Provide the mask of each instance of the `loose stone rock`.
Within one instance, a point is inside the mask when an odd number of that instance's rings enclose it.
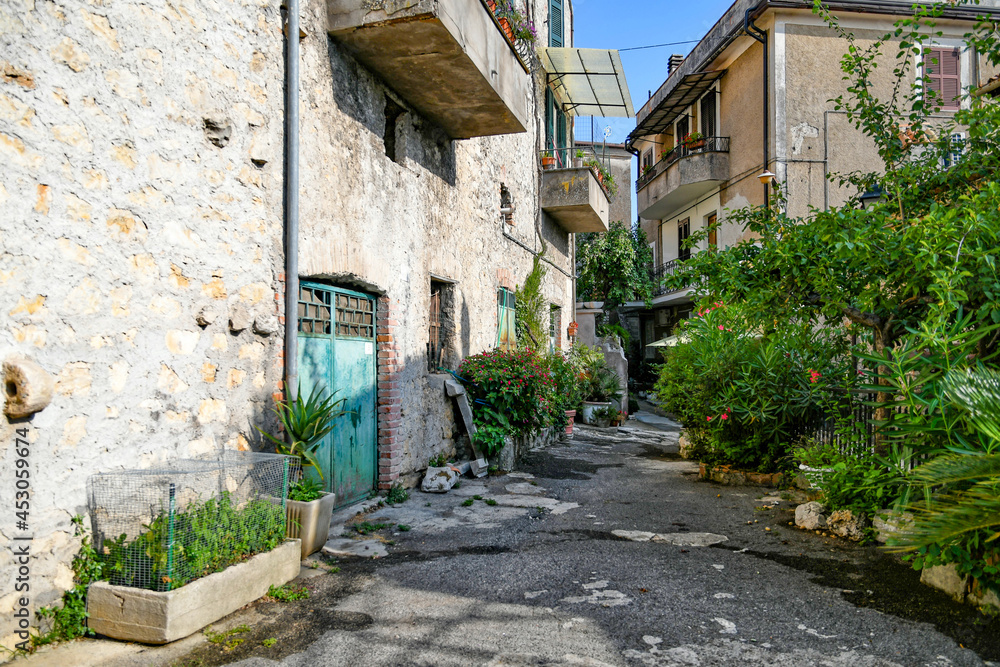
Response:
[[[444,493],[450,490],[459,479],[460,477],[459,473],[449,467],[429,467],[421,485],[421,490],[425,492],[436,493]]]
[[[798,527],[811,530],[827,527],[827,521],[824,514],[825,508],[820,502],[813,501],[797,506],[795,513],[795,522]]]
[[[827,522],[831,530],[839,536],[854,541],[860,541],[864,536],[864,532],[865,528],[868,524],[868,519],[866,514],[862,513],[855,515],[849,510],[840,510],[832,513],[828,518]]]

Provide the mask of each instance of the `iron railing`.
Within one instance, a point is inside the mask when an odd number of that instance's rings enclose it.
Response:
[[[668,277],[673,276],[682,264],[682,260],[674,259],[666,262],[656,267],[650,268],[650,275],[653,285],[653,296],[660,296],[680,291],[686,288],[670,288],[664,284],[664,280]]]
[[[670,166],[679,160],[692,155],[704,153],[729,153],[730,137],[707,137],[700,140],[686,144],[679,144],[672,149],[663,153],[660,160],[651,168],[641,173],[636,182],[636,191],[638,192],[650,182],[665,171]]]

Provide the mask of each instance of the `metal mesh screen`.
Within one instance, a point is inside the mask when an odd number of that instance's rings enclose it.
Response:
[[[95,475],[90,478],[89,503],[94,533],[94,545],[104,564],[104,577],[112,584],[162,591],[175,589],[194,579],[216,572],[258,553],[269,551],[282,542],[285,536],[285,502],[290,475],[295,474],[291,457],[262,453],[229,451],[209,459],[179,459],[153,469],[120,471]]]

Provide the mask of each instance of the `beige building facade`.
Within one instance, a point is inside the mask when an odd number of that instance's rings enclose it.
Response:
[[[812,2],[777,3],[737,0],[685,59],[675,55],[668,78],[637,114],[637,126],[626,143],[638,155],[640,170],[637,180],[638,213],[654,254],[654,276],[668,276],[689,254],[713,247],[725,248],[745,238],[740,226],[726,223],[730,210],[765,204],[765,189],[757,176],[769,170],[786,195],[788,214],[797,216],[839,205],[856,193],[842,189],[828,177],[854,171],[877,171],[880,164],[873,143],[861,134],[831,100],[846,92],[840,62],[848,44],[811,11]],[[946,8],[929,44],[943,65],[937,74],[920,62],[909,83],[922,75],[937,90],[969,91],[995,75],[983,58],[966,47],[962,39],[980,13],[1000,14],[996,1]],[[852,32],[862,49],[892,29],[894,21],[912,12],[910,2],[871,3],[842,1],[826,3],[845,30]],[[688,290],[670,291],[660,287],[650,310],[632,304],[640,312],[643,346],[669,335],[679,321],[690,315],[692,305]],[[889,45],[875,92],[889,96],[894,48]],[[716,234],[687,250],[680,246],[689,235],[716,221],[720,223]],[[962,102],[949,100],[938,115],[942,120],[950,117]],[[655,348],[646,348],[646,358],[655,359]]]
[[[2,539],[31,538],[31,611],[52,603],[72,585],[73,515],[87,515],[87,477],[101,471],[151,467],[173,458],[266,448],[254,427],[274,428],[271,411],[285,380],[286,193],[285,10],[281,3],[259,0],[219,7],[197,0],[160,6],[141,3],[12,3],[0,8],[0,157],[0,360],[6,363],[5,417],[0,420],[0,498],[12,505],[19,457],[30,472],[30,522],[0,521]],[[534,46],[511,43],[484,0],[421,0],[402,9],[341,0],[304,0],[300,13],[297,354],[325,336],[333,349],[349,338],[363,381],[331,369],[328,386],[359,401],[371,426],[364,435],[365,458],[343,499],[416,481],[432,456],[465,447],[442,382],[464,357],[498,345],[504,297],[521,283],[544,248],[544,293],[556,325],[553,346],[565,348],[574,306],[574,232],[607,230],[609,201],[590,169],[541,170],[540,154],[573,112],[572,90],[557,90],[539,56],[543,49],[573,49],[573,2],[542,0],[515,3],[539,33]],[[18,642],[12,614],[22,595],[6,585],[0,593],[0,636],[5,646]],[[26,414],[13,414],[17,396],[42,396],[52,394]],[[19,568],[7,551],[0,558],[0,581],[13,581]],[[303,357],[298,365],[300,379],[316,378],[316,365]],[[22,458],[12,445],[21,432],[31,454]]]

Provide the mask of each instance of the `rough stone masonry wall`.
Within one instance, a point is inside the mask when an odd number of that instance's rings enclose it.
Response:
[[[454,141],[412,109],[325,31],[325,2],[310,0],[303,4],[302,125],[303,158],[302,193],[301,276],[367,290],[379,296],[379,309],[393,308],[379,328],[379,485],[384,489],[400,478],[409,483],[435,453],[454,451],[458,432],[442,384],[426,370],[431,275],[454,281],[454,353],[448,358],[459,359],[494,347],[497,327],[497,292],[503,274],[520,284],[531,268],[531,249],[542,249],[537,235],[539,170],[538,161],[540,118],[533,118],[527,133]],[[570,237],[550,220],[540,219],[540,232],[547,246],[546,256],[568,273],[572,269]],[[562,307],[564,327],[572,317],[572,279],[550,266],[544,287],[549,302]],[[404,108],[395,133],[397,160],[385,155],[386,98]],[[512,228],[500,223],[500,181],[509,187],[517,207]],[[534,2],[540,39],[547,35],[547,3]],[[542,77],[538,75],[533,109],[541,115]]]
[[[77,548],[69,518],[86,510],[85,484],[89,474],[114,468],[148,466],[166,458],[201,454],[221,447],[246,448],[253,428],[268,408],[280,374],[275,294],[281,258],[281,201],[282,43],[278,2],[139,2],[14,0],[0,5],[0,287],[0,359],[18,353],[36,360],[56,380],[53,403],[23,423],[0,418],[0,543],[25,534],[14,525],[14,428],[28,428],[30,445],[31,610],[53,602],[73,581],[69,565]],[[0,637],[11,644],[14,566],[7,548],[0,555]]]

